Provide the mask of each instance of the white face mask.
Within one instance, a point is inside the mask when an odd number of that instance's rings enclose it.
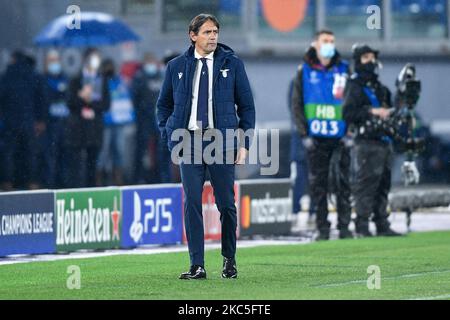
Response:
[[[101,62],[101,60],[99,56],[97,55],[92,55],[89,59],[88,65],[90,66],[88,67],[94,70],[98,70],[100,66]]]
[[[158,66],[156,64],[152,63],[148,63],[144,65],[144,69],[147,74],[149,75],[153,75],[157,74],[158,70]]]
[[[326,44],[322,44],[320,48],[320,54],[323,58],[328,59],[330,59],[334,57],[336,51],[335,46],[334,44],[330,43],[324,43]]]

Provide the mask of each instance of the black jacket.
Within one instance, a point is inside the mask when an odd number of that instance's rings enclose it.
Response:
[[[78,96],[78,92],[82,89],[82,75],[80,74],[72,79],[69,85],[67,102],[70,112],[67,127],[67,142],[70,147],[100,147],[103,139],[103,113],[108,110],[110,106],[110,96],[108,82],[106,77],[102,77],[102,98],[98,101],[87,103]],[[81,115],[83,107],[87,107],[93,109],[95,113],[95,118],[92,120],[86,120]]]
[[[9,66],[0,80],[0,118],[2,118],[5,126],[8,130],[22,128],[26,130],[33,130],[33,124],[37,121],[46,121],[47,109],[45,95],[44,78],[36,72],[32,64],[24,57],[19,57],[15,63]]]
[[[294,79],[291,101],[292,114],[293,116],[295,127],[298,131],[301,137],[306,137],[308,134],[308,125],[305,116],[304,103],[303,80],[303,63],[299,65],[296,75]],[[304,62],[311,66],[313,68],[320,70],[321,67],[319,59],[318,59],[316,50],[314,47],[310,47],[303,57]],[[336,51],[335,55],[332,59],[330,65],[326,68],[329,69],[342,61],[340,54]]]
[[[147,76],[143,70],[139,70],[133,79],[131,88],[133,104],[136,112],[136,117],[138,128],[138,130],[143,127],[148,128],[152,134],[158,134],[158,130],[156,118],[156,104],[162,84],[162,75],[159,73],[154,76]]]
[[[365,124],[369,120],[373,120],[375,116],[369,112],[372,107],[370,99],[364,91],[364,87],[374,88],[378,100],[384,108],[392,108],[391,94],[390,90],[379,82],[378,80],[370,83],[366,83],[354,73],[351,78],[347,83],[345,90],[343,108],[343,117],[349,127],[359,128],[360,126]],[[369,139],[378,139],[385,135],[381,131],[372,135]]]

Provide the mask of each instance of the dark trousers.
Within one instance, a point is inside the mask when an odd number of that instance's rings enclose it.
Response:
[[[162,183],[169,183],[174,181],[175,179],[172,175],[172,167],[171,156],[166,144],[164,143],[159,139],[158,140],[158,166],[160,181]]]
[[[235,204],[234,182],[235,180],[235,164],[225,164],[225,155],[223,155],[223,164],[207,164],[203,161],[199,164],[194,164],[194,152],[202,152],[209,143],[204,141],[200,149],[198,150],[191,146],[191,155],[184,154],[183,157],[189,157],[192,163],[188,164],[183,161],[180,164],[181,178],[184,191],[185,203],[184,209],[185,221],[185,228],[188,244],[191,265],[199,265],[204,266],[204,230],[202,210],[202,195],[204,183],[206,179],[206,171],[208,171],[212,186],[217,207],[220,213],[220,219],[222,226],[222,256],[229,258],[234,258],[236,250],[237,210]],[[190,136],[195,136],[192,132]]]
[[[331,223],[328,220],[328,207],[327,196],[330,190],[329,180],[330,170],[330,165],[333,158],[337,163],[338,172],[335,176],[336,189],[335,189],[337,205],[338,221],[337,229],[342,230],[347,230],[351,219],[351,208],[350,197],[351,191],[349,179],[350,165],[350,153],[348,148],[336,140],[322,141],[316,140],[315,145],[312,149],[308,151],[309,178],[311,193],[311,199],[316,208],[316,219],[317,227],[320,232],[329,232]]]
[[[45,180],[47,187],[52,189],[57,188],[66,188],[69,184],[69,168],[68,164],[70,157],[65,139],[65,129],[66,123],[65,119],[52,119],[48,126],[48,139],[46,149],[46,169]]]
[[[28,128],[6,128],[4,131],[4,181],[10,183],[20,181],[19,184],[23,184],[25,188],[30,183],[36,183],[39,181],[37,164],[37,155],[38,143],[32,127]]]
[[[96,177],[96,166],[99,153],[100,149],[97,145],[83,148],[79,147],[71,149],[71,153],[70,178],[70,187],[74,188],[91,187],[95,187],[96,183],[95,179]]]
[[[379,232],[390,227],[387,210],[388,200],[388,196],[391,185],[391,173],[393,153],[391,146],[384,142],[363,140],[356,142],[355,149],[355,174],[356,174],[354,187],[355,207],[357,215],[356,226],[357,230],[368,230],[369,220],[373,212],[373,219]]]
[[[306,160],[300,161],[294,161],[294,165],[296,166],[296,171],[297,175],[296,175],[292,185],[293,193],[293,214],[298,214],[302,210],[300,201],[303,195],[307,194],[308,184],[308,166]],[[309,211],[309,215],[315,214],[315,210],[314,205],[312,201],[310,201]]]

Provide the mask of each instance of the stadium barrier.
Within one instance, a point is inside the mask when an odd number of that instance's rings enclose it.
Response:
[[[154,185],[57,190],[46,190],[0,193],[0,256],[70,252],[80,250],[99,250],[137,247],[147,245],[157,245],[187,243],[184,231],[184,213],[183,190],[181,184]],[[266,179],[264,180],[244,180],[236,181],[235,190],[238,219],[237,237],[240,239],[258,236],[290,235],[292,202],[291,180],[287,179]],[[444,206],[450,206],[450,190],[446,188],[418,188],[392,191],[389,198],[391,210],[405,211],[409,212],[409,222],[412,211],[418,208]],[[205,240],[221,240],[220,214],[216,206],[212,186],[207,182],[202,197],[202,203],[204,216]]]
[[[146,245],[157,245],[186,243],[186,237],[184,233],[184,211],[183,192],[181,184],[153,185],[56,190],[46,190],[0,193],[0,256],[71,252],[81,250],[100,250],[136,247]],[[270,179],[272,180],[237,181],[235,185],[236,204],[238,217],[237,238],[250,237],[256,235],[277,235],[289,233],[289,218],[291,202],[290,183],[288,179]],[[220,214],[216,205],[212,186],[206,182],[202,198],[204,214],[205,240],[221,240]],[[241,200],[246,204],[241,206]]]

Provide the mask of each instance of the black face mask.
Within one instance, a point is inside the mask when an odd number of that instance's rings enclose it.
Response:
[[[378,77],[378,63],[374,62],[368,62],[370,63],[363,64],[359,64],[355,67],[356,71],[361,78],[367,81],[376,80]]]
[[[109,68],[105,68],[103,71],[103,75],[107,77],[113,77],[114,75],[114,69]]]

